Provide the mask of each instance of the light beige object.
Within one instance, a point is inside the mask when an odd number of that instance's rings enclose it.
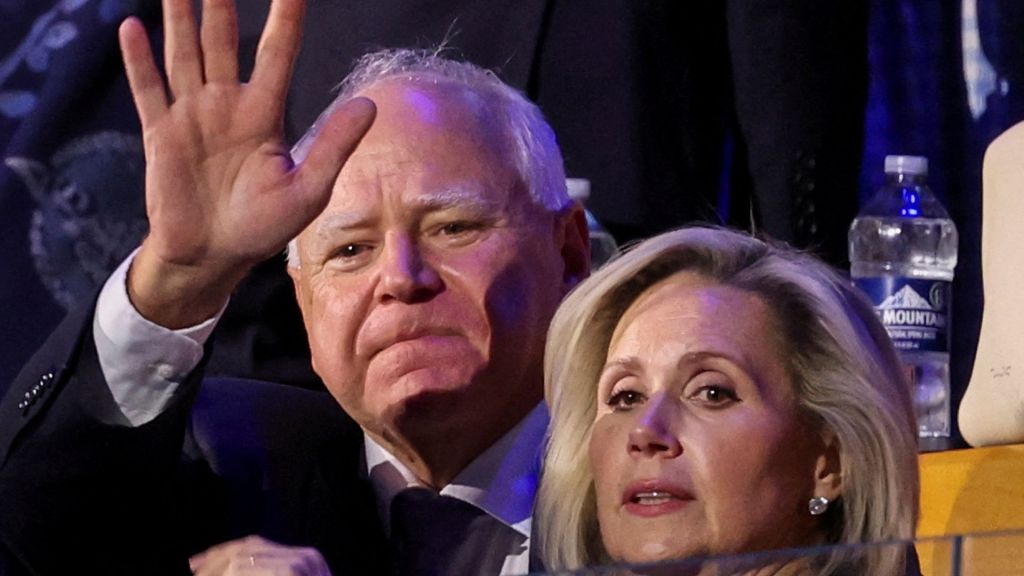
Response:
[[[1005,132],[990,144],[986,152],[983,166],[982,265],[985,304],[976,358],[971,379],[959,410],[959,427],[964,438],[973,446],[983,446],[1024,442],[1024,123],[1019,123]]]

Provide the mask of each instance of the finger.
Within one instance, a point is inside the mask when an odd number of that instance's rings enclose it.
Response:
[[[268,18],[258,48],[251,83],[257,85],[270,92],[270,101],[279,103],[283,106],[294,62],[300,46],[302,22],[305,10],[305,0],[273,0]]]
[[[330,196],[330,191],[344,163],[372,124],[376,111],[374,103],[367,98],[357,97],[340,106],[326,119],[315,137],[308,154],[297,168],[290,188],[293,194],[300,194],[311,212],[304,215],[310,219],[314,218],[324,207]]]
[[[193,572],[194,576],[218,576],[224,574],[228,568],[233,555],[218,553],[216,554],[208,554],[202,563],[198,568],[193,568]]]
[[[133,16],[123,22],[119,29],[119,40],[123,59],[131,93],[144,130],[166,112],[168,103],[165,87],[156,65],[145,29],[140,21]]]
[[[224,574],[232,559],[243,546],[243,540],[235,540],[216,545],[199,554],[192,556],[189,560],[190,566],[195,576],[212,576]]]
[[[224,574],[244,574],[248,576],[253,576],[260,574],[279,576],[330,576],[330,571],[320,555],[314,549],[282,547],[257,552],[253,555],[238,554],[233,557]]]
[[[297,547],[278,545],[273,545],[254,552],[254,559],[253,564],[258,567],[267,568],[275,568],[283,574],[293,574],[301,576],[318,576],[330,573],[322,554],[314,548],[308,547]]]
[[[173,96],[179,97],[199,89],[203,83],[202,55],[199,48],[195,20],[192,7],[192,0],[163,0],[163,17],[165,36],[165,64],[169,83]]]
[[[238,79],[238,28],[236,10],[234,0],[204,0],[201,33],[202,50],[206,82],[215,82],[236,83]]]
[[[208,552],[204,552],[194,555],[189,558],[189,566],[192,573],[195,574],[201,571],[203,568],[209,555]]]
[[[306,548],[304,556],[304,568],[309,576],[331,576],[330,570],[323,555],[317,550],[313,548]]]

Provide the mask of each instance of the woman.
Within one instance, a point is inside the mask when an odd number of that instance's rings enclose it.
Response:
[[[555,317],[549,334],[546,373],[552,428],[537,508],[537,540],[549,569],[558,570],[611,562],[645,563],[673,559],[828,544],[859,543],[913,538],[918,512],[916,430],[910,394],[896,356],[871,307],[841,277],[813,257],[724,229],[691,228],[660,235],[641,244],[599,271],[567,298]],[[817,573],[902,574],[905,556],[903,546],[836,548],[821,565],[805,566]]]

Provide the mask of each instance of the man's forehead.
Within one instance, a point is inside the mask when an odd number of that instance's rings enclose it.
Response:
[[[452,84],[449,88],[421,84],[416,82],[388,79],[371,86],[359,94],[373,99],[377,107],[376,118],[367,133],[357,146],[342,172],[354,175],[368,170],[386,175],[390,172],[405,171],[416,166],[400,165],[407,163],[435,163],[439,156],[453,155],[464,160],[499,164],[508,168],[515,155],[510,137],[497,109],[487,104],[467,87]]]
[[[442,189],[402,194],[395,200],[396,205],[403,213],[414,216],[450,209],[471,210],[476,213],[485,214],[495,213],[503,209],[506,197],[488,193],[479,185],[474,184],[452,185]],[[317,220],[314,227],[318,233],[324,233],[334,230],[360,226],[375,218],[382,207],[381,203],[364,201],[366,197],[348,193],[343,189],[335,191],[335,201]]]
[[[431,108],[433,104],[419,100],[431,100],[432,96],[412,95],[412,105],[404,94],[385,93],[367,92],[369,96],[380,99],[378,116],[370,130],[347,161],[336,180],[329,205],[333,208],[357,210],[378,203],[400,204],[409,209],[427,209],[479,205],[496,206],[505,204],[512,189],[517,188],[520,180],[513,156],[499,130],[468,118]],[[405,82],[387,81],[374,87],[380,90],[400,84],[406,89]]]
[[[516,171],[500,158],[467,147],[445,150],[435,149],[433,154],[413,151],[402,145],[358,152],[352,156],[335,181],[329,203],[330,207],[360,206],[384,202],[404,205],[410,208],[478,204],[503,205],[518,186],[519,179]]]
[[[456,87],[448,84],[442,85],[425,84],[421,81],[384,80],[382,84],[370,87],[364,94],[372,98],[385,99],[385,112],[392,111],[407,116],[412,116],[422,123],[438,126],[450,121],[450,115],[463,119],[469,115],[479,116],[479,106],[476,98],[469,91],[462,87]]]

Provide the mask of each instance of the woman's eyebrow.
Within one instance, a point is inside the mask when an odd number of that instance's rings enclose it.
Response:
[[[620,368],[628,370],[639,370],[641,366],[641,363],[638,357],[634,355],[629,355],[606,362],[602,368],[600,373],[602,376],[607,372],[611,370]]]
[[[704,360],[711,359],[724,359],[735,364],[737,360],[730,355],[714,350],[700,350],[686,353],[681,356],[677,363],[677,367],[681,367],[692,364],[698,363]]]

